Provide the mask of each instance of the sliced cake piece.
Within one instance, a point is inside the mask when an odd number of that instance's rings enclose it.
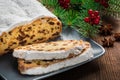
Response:
[[[65,40],[63,41],[58,41],[54,42],[42,43],[29,45],[25,46],[21,46],[14,49],[13,55],[14,57],[23,59],[28,60],[37,60],[35,59],[45,60],[60,59],[66,58],[70,55],[72,54],[77,55],[80,53],[81,53],[81,51],[87,47],[90,47],[90,44],[87,42],[85,42],[81,40]]]
[[[37,60],[27,61],[22,59],[18,59],[18,68],[21,74],[34,75],[38,75],[50,72],[61,69],[62,68],[74,65],[88,60],[92,58],[93,57],[92,50],[90,47],[85,48],[87,49],[82,50],[82,52],[80,54],[76,55],[74,54],[64,59],[60,59],[46,60]]]

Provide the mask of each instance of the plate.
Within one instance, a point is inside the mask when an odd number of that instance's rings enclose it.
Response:
[[[105,53],[105,51],[103,47],[91,39],[90,38],[86,38],[84,37],[75,30],[71,28],[65,28],[67,29],[63,29],[61,36],[61,38],[60,36],[57,40],[61,39],[65,40],[69,40],[69,39],[73,40],[75,39],[79,40],[82,39],[91,43],[92,47],[94,51],[93,50],[94,57],[88,60],[83,62],[69,67],[63,68],[59,70],[45,74],[41,75],[35,76],[21,75],[18,70],[17,67],[17,62],[15,61],[18,61],[14,58],[13,58],[11,54],[7,54],[3,56],[0,57],[0,73],[1,77],[0,80],[2,79],[3,80],[36,80],[45,78],[51,76],[55,75],[59,73],[61,73],[65,71],[69,70],[84,64],[93,60],[100,57],[101,56]]]

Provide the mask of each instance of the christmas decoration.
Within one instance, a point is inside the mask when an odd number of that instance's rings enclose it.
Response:
[[[106,15],[111,16],[116,18],[120,18],[120,0],[93,0],[97,3],[99,4],[97,5],[101,5],[100,8],[101,13],[104,15]]]
[[[112,33],[113,28],[112,28],[111,24],[103,24],[105,25],[101,25],[100,29],[99,27],[99,32],[100,34],[105,36],[113,34]]]
[[[110,7],[109,6],[108,1],[110,0],[94,0],[94,1],[99,3],[106,8]]]
[[[41,0],[41,2],[51,10],[62,22],[64,26],[64,28],[69,27],[71,27],[75,29],[80,33],[85,36],[94,36],[97,32],[98,34],[98,29],[100,25],[101,21],[101,17],[98,15],[101,14],[114,15],[115,12],[117,15],[117,16],[120,15],[120,0],[119,1],[109,0]],[[112,34],[111,30],[112,30],[111,28],[104,26],[106,27],[101,27],[100,30],[101,30],[100,33],[105,35],[109,35]]]
[[[114,33],[114,37],[116,41],[120,41],[120,33]]]
[[[104,47],[113,47],[114,45],[114,41],[112,37],[105,37],[102,41]]]
[[[105,10],[106,12],[105,11],[106,15],[108,15],[112,16],[116,18],[120,18],[120,0],[109,0],[108,3],[109,3],[109,7]]]
[[[94,25],[98,25],[100,21],[99,11],[98,13],[98,11],[94,11],[91,9],[89,10],[88,11],[89,17],[84,18],[84,21],[88,23],[93,26]]]
[[[62,22],[64,26],[64,28],[69,27],[73,28],[75,29],[83,35],[86,36],[91,36],[95,35],[98,31],[98,27],[100,22],[100,18],[98,9],[99,9],[98,3],[97,3],[93,0],[41,0],[41,2],[51,10]],[[91,12],[89,11],[92,10]]]
[[[65,9],[69,8],[70,2],[70,0],[58,0],[58,2],[62,8],[63,7]]]

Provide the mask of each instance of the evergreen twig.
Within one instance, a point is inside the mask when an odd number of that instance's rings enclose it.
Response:
[[[52,8],[53,9],[53,13],[60,19],[65,27],[68,26],[66,27],[71,27],[77,29],[75,30],[79,30],[77,31],[85,36],[91,36],[97,33],[98,28],[95,26],[91,26],[90,24],[86,23],[85,23],[83,19],[88,16],[88,12],[86,12],[90,9],[97,10],[99,9],[99,4],[95,3],[94,0],[71,0],[70,5],[72,6],[68,9],[65,9],[61,8],[59,4],[58,5],[58,0],[41,0],[43,4],[47,6],[48,8]]]

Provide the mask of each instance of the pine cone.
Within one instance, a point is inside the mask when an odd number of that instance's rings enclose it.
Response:
[[[120,33],[114,33],[114,37],[116,41],[120,41]]]
[[[112,28],[111,24],[107,24],[105,25],[101,25],[100,29],[99,27],[99,32],[100,34],[105,36],[113,34],[112,33],[113,28]]]
[[[106,37],[101,41],[103,42],[103,46],[106,47],[113,47],[114,45],[114,41],[112,37]]]

